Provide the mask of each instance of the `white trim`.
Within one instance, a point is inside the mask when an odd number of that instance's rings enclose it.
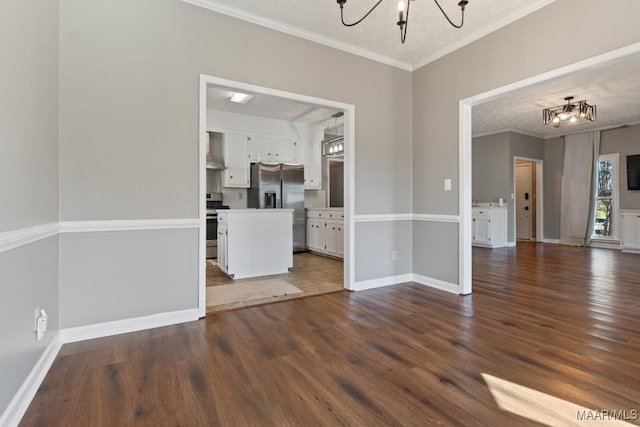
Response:
[[[458,237],[459,267],[458,269],[459,293],[464,295],[472,293],[472,172],[472,149],[471,145],[472,135],[472,106],[460,100],[459,107],[459,207],[460,220],[458,230]]]
[[[626,46],[531,77],[459,100],[459,164],[458,168],[460,175],[460,198],[459,205],[461,221],[459,237],[459,280],[463,289],[462,293],[466,293],[466,284],[468,280],[470,292],[471,276],[472,272],[471,265],[471,184],[471,172],[472,123],[471,110],[472,106],[477,105],[530,86],[582,70],[607,64],[635,54],[640,53],[640,41]]]
[[[465,295],[460,292],[459,286],[453,283],[448,282],[433,278],[416,274],[413,274],[413,281],[422,285],[426,286],[451,293]]]
[[[353,291],[361,291],[371,289],[399,284],[413,281],[413,274],[409,273],[395,276],[382,277],[382,278],[359,281],[354,284]]]
[[[619,250],[622,249],[621,241],[617,240],[611,240],[611,241],[596,239],[592,239],[590,243],[589,242],[589,247],[595,248],[610,249],[615,249]]]
[[[7,251],[56,235],[59,230],[59,223],[49,223],[47,224],[41,225],[14,230],[0,233],[0,253]]]
[[[560,244],[560,239],[549,239],[545,238],[543,241],[543,243],[556,244]]]
[[[450,223],[460,223],[460,216],[456,215],[432,214],[413,214],[411,218],[415,221],[433,222]]]
[[[18,426],[21,420],[38,390],[55,359],[62,345],[60,337],[60,332],[58,332],[43,352],[34,366],[0,417],[0,426],[4,426],[9,427]]]
[[[453,223],[459,223],[461,218],[457,215],[431,214],[415,214],[405,213],[403,214],[363,214],[355,215],[355,222],[359,223],[364,222],[376,222],[399,221],[421,221],[430,222]]]
[[[505,243],[505,247],[516,247],[516,241],[509,241]]]
[[[61,338],[61,342],[65,344],[85,340],[98,338],[166,326],[198,320],[200,318],[198,309],[188,309],[185,310],[155,314],[151,315],[88,325],[64,329],[60,330]]]
[[[459,289],[458,285],[440,280],[412,273],[384,277],[376,279],[373,279],[356,282],[353,291],[360,291],[410,282],[414,282],[419,284],[455,294],[459,294]]]
[[[355,270],[354,266],[355,254],[355,221],[354,217],[355,205],[355,105],[280,90],[201,74],[199,87],[200,99],[199,103],[200,155],[199,196],[201,201],[200,210],[200,219],[204,222],[204,210],[202,202],[205,198],[206,186],[206,172],[202,172],[205,165],[203,152],[207,128],[206,117],[206,89],[208,85],[219,86],[236,91],[272,96],[328,108],[332,108],[344,111],[344,127],[345,149],[344,156],[345,174],[344,239],[345,252],[344,257],[344,287],[351,290],[355,282]],[[206,314],[206,280],[204,256],[201,252],[200,258],[199,289],[199,309],[202,317]],[[202,252],[205,249],[205,234],[201,232],[199,244]]]
[[[113,231],[139,231],[150,230],[177,229],[200,228],[200,223],[198,219],[190,218],[182,219],[154,219],[132,220],[108,220],[86,221],[66,221],[60,223],[60,233],[108,232]]]
[[[416,69],[409,63],[366,49],[362,48],[316,33],[267,18],[224,4],[220,4],[212,0],[181,0],[184,2],[251,23],[284,33],[343,51],[378,62],[409,71]]]
[[[373,222],[396,221],[409,221],[413,219],[413,215],[409,213],[404,214],[363,214],[355,215],[355,222]]]
[[[515,133],[536,138],[541,139],[547,139],[556,138],[559,136],[547,136],[543,134],[538,134],[527,131],[525,131],[510,127],[506,128],[491,131],[478,134],[475,134],[471,137],[478,138],[505,133]]]

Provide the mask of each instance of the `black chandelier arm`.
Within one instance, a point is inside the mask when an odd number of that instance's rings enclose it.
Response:
[[[346,23],[344,20],[343,7],[346,2],[346,0],[337,0],[337,3],[339,3],[340,7],[341,20],[343,25],[349,27],[354,26],[358,24],[368,17],[370,13],[379,6],[382,1],[383,0],[379,0],[362,18],[353,23]]]
[[[408,0],[407,3],[406,18],[403,25],[400,25],[401,39],[401,43],[404,44],[406,39],[406,35],[408,26],[410,9],[410,5],[412,0]]]
[[[459,29],[460,27],[461,29],[464,24],[464,15],[465,7],[468,2],[464,0],[460,1],[458,5],[461,7],[461,23],[458,25],[456,24],[452,21],[444,10],[439,3],[438,0],[434,0],[434,1],[448,22],[454,27]]]

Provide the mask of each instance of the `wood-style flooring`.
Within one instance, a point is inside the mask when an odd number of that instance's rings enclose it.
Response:
[[[303,291],[299,293],[227,304],[212,304],[206,308],[208,314],[276,302],[284,301],[344,290],[343,271],[343,264],[342,260],[307,252],[293,254],[293,268],[289,273],[255,278],[234,280],[228,276],[217,266],[207,261],[206,276],[207,288],[214,286],[238,283],[254,283],[258,287],[262,281],[277,278],[281,279]]]
[[[637,426],[640,407],[640,256],[611,250],[521,243],[515,248],[473,249],[473,295],[462,297],[412,283],[353,293],[341,292],[214,314],[201,321],[64,345],[27,412],[21,426],[405,426],[472,426],[609,425],[602,410]]]

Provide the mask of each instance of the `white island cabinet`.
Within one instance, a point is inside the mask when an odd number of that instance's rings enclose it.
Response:
[[[235,279],[255,277],[286,273],[293,267],[293,234],[292,229],[293,209],[231,209],[218,211],[218,265],[227,274]]]
[[[493,248],[498,248],[506,246],[507,230],[507,210],[503,207],[472,207],[472,245],[477,246]]]

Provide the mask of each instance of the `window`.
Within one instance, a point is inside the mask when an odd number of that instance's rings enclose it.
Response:
[[[613,154],[599,155],[598,174],[595,198],[596,196],[594,221],[595,219],[593,237],[597,239],[603,239],[618,240],[618,173],[619,153]]]

